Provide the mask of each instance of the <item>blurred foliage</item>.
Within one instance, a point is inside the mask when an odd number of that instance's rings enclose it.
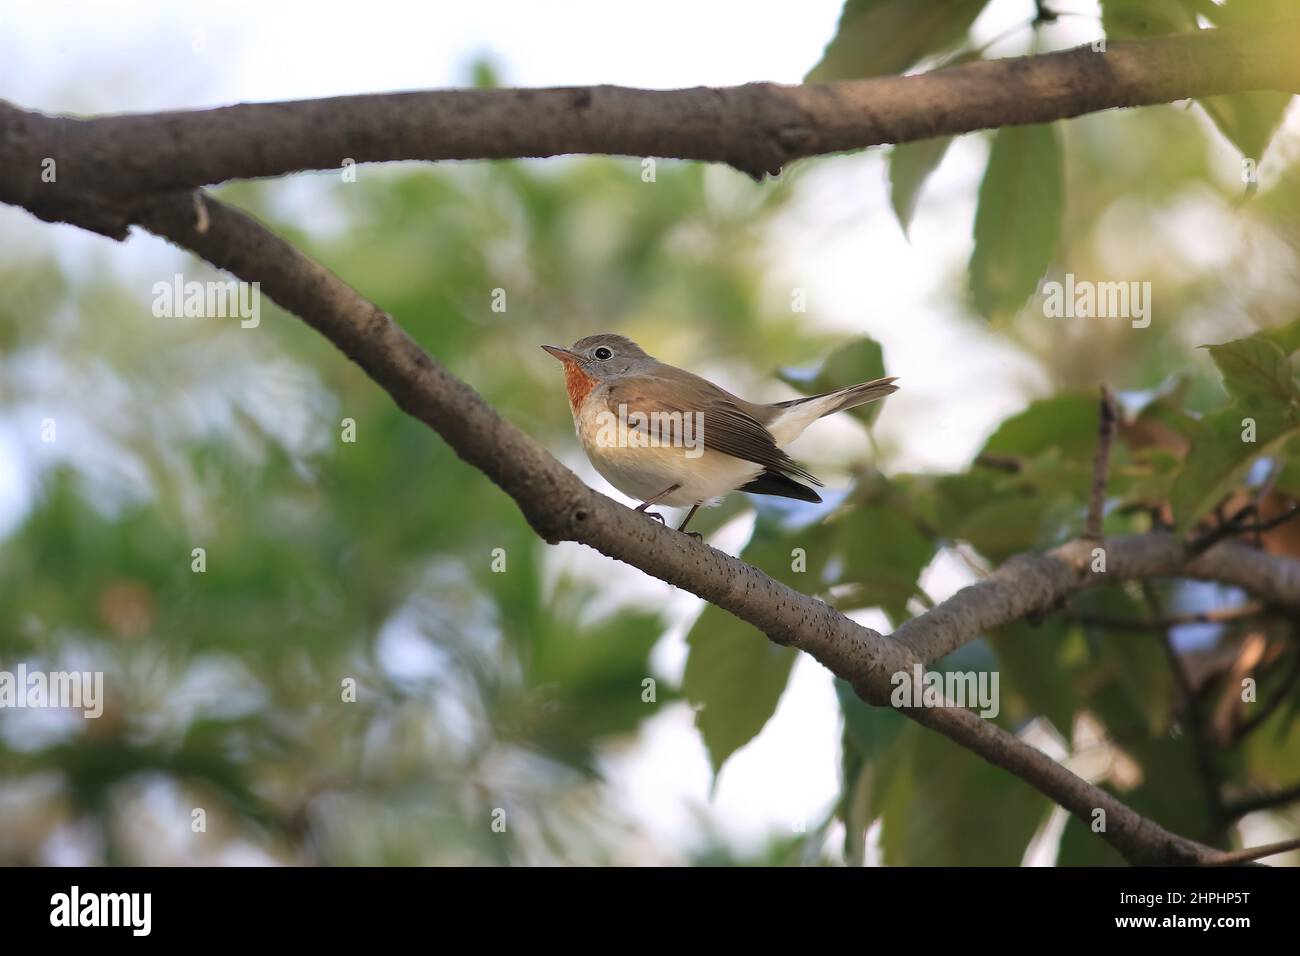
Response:
[[[69,663],[106,671],[107,713],[83,732],[33,730],[31,713],[0,712],[0,773],[9,781],[62,777],[46,824],[65,829],[89,814],[100,823],[106,860],[135,860],[112,839],[112,811],[141,779],[182,807],[203,806],[241,838],[276,858],[339,862],[608,861],[619,846],[641,847],[605,794],[598,751],[677,698],[663,680],[648,692],[650,650],[667,626],[659,612],[611,599],[590,579],[547,564],[547,551],[497,488],[470,475],[454,455],[307,328],[268,306],[258,329],[238,329],[233,320],[155,319],[149,310],[153,282],[217,276],[190,261],[166,258],[147,278],[89,282],[47,261],[12,267],[1,280],[11,292],[0,306],[0,398],[20,440],[12,461],[33,477],[32,493],[0,553],[0,662]],[[570,443],[572,426],[551,360],[535,346],[616,327],[661,352],[724,353],[723,343],[744,334],[754,351],[807,362],[830,341],[811,334],[792,349],[796,316],[775,310],[762,291],[762,223],[786,201],[786,189],[758,189],[721,170],[664,162],[651,185],[634,162],[585,161],[363,172],[356,185],[317,178],[310,203],[349,227],[327,239],[300,225],[307,214],[277,207],[270,184],[229,187],[223,197],[254,209],[393,312],[422,344],[553,448]],[[7,859],[33,859],[50,831],[34,829],[0,838]],[[43,444],[39,425],[48,418],[57,424],[56,441]],[[342,702],[343,679],[357,681],[357,703]],[[692,320],[701,304],[720,321],[707,327]],[[506,312],[491,309],[496,288],[507,290]],[[505,810],[506,833],[490,828],[496,809]],[[203,574],[192,571],[196,547],[205,549]]]
[[[766,726],[785,691],[796,655],[712,606],[693,622],[680,689],[650,663],[671,625],[655,590],[626,594],[569,550],[547,550],[508,501],[303,324],[268,307],[256,331],[225,320],[156,320],[149,311],[153,282],[218,276],[157,246],[135,274],[112,265],[121,249],[99,249],[75,264],[42,249],[0,265],[0,455],[19,506],[0,534],[0,665],[104,671],[106,711],[96,722],[0,710],[0,861],[50,860],[71,843],[92,862],[279,861],[338,863],[864,862],[873,823],[886,864],[1019,864],[1048,822],[1051,804],[1017,779],[835,683],[843,721],[840,798],[821,823],[745,858],[719,837],[690,848],[657,846],[619,804],[604,763],[666,708],[690,706],[715,773]],[[974,579],[1017,553],[1058,545],[1083,529],[1097,445],[1098,383],[1117,388],[1124,416],[1112,458],[1105,531],[1109,536],[1165,528],[1201,535],[1248,506],[1268,519],[1300,499],[1296,356],[1300,343],[1300,163],[1266,151],[1290,101],[1266,93],[989,133],[964,282],[972,325],[1035,362],[1051,387],[999,424],[967,467],[946,475],[893,469],[887,448],[870,465],[844,456],[850,489],[817,507],[733,497],[698,523],[706,533],[741,515],[754,518],[742,556],[778,579],[846,611],[879,611],[894,626],[933,603],[922,582],[938,561],[958,563]],[[446,366],[587,477],[552,361],[535,346],[615,329],[675,362],[753,389],[774,375],[807,393],[899,370],[870,336],[831,337],[767,283],[775,218],[799,195],[800,174],[758,186],[727,170],[661,161],[650,183],[636,161],[571,160],[360,170],[355,184],[326,175],[222,189],[381,305]],[[1170,582],[1096,588],[1054,614],[982,636],[935,667],[1000,673],[1000,726],[1067,753],[1071,765],[1170,829],[1223,845],[1241,841],[1221,804],[1300,782],[1298,636],[1284,613],[1183,627],[1157,623],[1164,615],[1242,603],[1233,589]],[[849,0],[813,82],[931,68],[995,54],[970,29],[993,0]],[[1103,0],[1096,34],[1115,41],[1281,14],[1285,5],[1243,2]],[[1157,321],[1045,317],[1042,288],[1065,277],[1152,282]],[[891,205],[906,230],[952,139],[897,146],[888,163]],[[1055,857],[1062,865],[1118,863],[1103,841],[1071,818]],[[1180,233],[1208,222],[1232,235],[1210,262],[1179,245]],[[1216,164],[1226,141],[1265,176],[1251,183],[1225,182]],[[1051,49],[1055,19],[1049,5],[1008,37]],[[1286,524],[1256,538],[1271,552],[1300,556],[1300,536]],[[194,807],[208,811],[208,841],[188,839]],[[1240,700],[1241,676],[1257,681],[1256,701]],[[882,406],[856,414],[869,429]]]

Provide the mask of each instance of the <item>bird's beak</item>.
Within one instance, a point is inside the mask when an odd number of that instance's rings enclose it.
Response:
[[[574,355],[570,350],[560,347],[547,345],[540,346],[551,355],[561,361],[567,361],[573,359]]]

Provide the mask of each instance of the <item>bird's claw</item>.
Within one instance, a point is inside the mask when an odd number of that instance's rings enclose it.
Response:
[[[702,533],[693,531],[683,531],[682,533],[698,541],[702,541],[703,536]]]
[[[643,512],[648,516],[659,521],[662,524],[666,524],[664,517],[659,513],[648,511]]]

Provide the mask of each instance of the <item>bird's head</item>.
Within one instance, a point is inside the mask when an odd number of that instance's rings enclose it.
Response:
[[[636,373],[653,365],[655,360],[644,352],[635,342],[621,335],[610,333],[601,333],[581,338],[569,348],[546,345],[541,347],[564,364],[566,383],[572,405],[578,409],[589,392],[599,384],[624,375]]]
[[[654,361],[636,343],[624,336],[612,333],[600,333],[580,339],[569,348],[546,345],[541,347],[567,366],[575,365],[588,375],[600,381],[614,376],[636,371],[639,367]]]

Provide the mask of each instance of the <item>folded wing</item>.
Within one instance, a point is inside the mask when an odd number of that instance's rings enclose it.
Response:
[[[607,394],[608,407],[615,415],[622,404],[628,412],[702,414],[700,439],[704,448],[763,466],[766,474],[770,473],[800,488],[795,478],[820,486],[821,482],[778,447],[775,440],[764,424],[740,406],[733,397],[703,380],[676,382],[669,388],[662,379],[651,379],[641,376],[631,376],[610,384]],[[752,489],[759,493],[782,494],[791,497],[804,497],[797,494],[789,494],[787,486],[779,480],[773,485],[787,490]],[[664,398],[664,391],[673,391],[672,399]]]

